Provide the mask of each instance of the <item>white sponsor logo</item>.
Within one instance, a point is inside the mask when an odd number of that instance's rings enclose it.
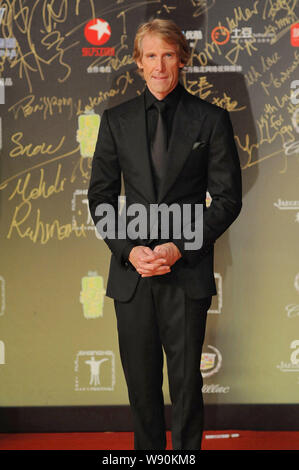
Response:
[[[196,42],[203,39],[203,34],[202,30],[189,30],[185,31],[182,31],[185,36],[186,40],[189,41],[189,45],[191,48],[196,46]]]
[[[274,203],[274,206],[280,210],[299,210],[299,200],[283,200],[279,198],[277,202]]]
[[[94,351],[78,351],[75,362],[75,370],[76,374],[75,379],[75,391],[113,391],[115,384],[115,357],[113,351]]]
[[[279,198],[277,202],[273,203],[274,206],[280,210],[292,210],[299,211],[299,201],[297,200],[283,200]],[[297,212],[295,216],[295,222],[299,223],[299,212]]]
[[[200,368],[202,375],[203,378],[209,377],[217,373],[221,367],[222,365],[222,356],[219,350],[216,348],[210,345],[206,346],[213,352],[203,352],[201,358]]]
[[[270,42],[273,37],[275,37],[275,34],[270,32],[268,33],[265,32],[261,33],[254,33],[252,29],[252,27],[243,27],[241,28],[236,28],[232,29],[231,40],[233,43],[237,43],[249,41],[254,42]]]
[[[12,86],[13,83],[11,78],[9,77],[5,77],[7,78],[0,78],[0,104],[5,104],[5,86]],[[0,50],[0,57],[3,56],[7,55],[6,54],[5,50],[2,50],[5,53],[1,54],[1,49]]]
[[[110,65],[106,66],[89,66],[87,69],[87,73],[111,73],[112,71],[112,69]]]
[[[293,340],[290,345],[290,347],[292,351],[290,355],[290,362],[287,362],[281,361],[281,363],[277,365],[277,368],[282,372],[299,372],[299,340]]]
[[[201,30],[188,30],[184,32],[182,33],[184,33],[187,40],[201,40],[203,38],[203,34]]]
[[[288,304],[285,308],[288,317],[291,318],[298,316],[299,316],[299,304]]]
[[[224,394],[229,393],[230,389],[230,386],[222,386],[218,384],[204,384],[202,388],[202,393],[217,394],[222,393]]]
[[[299,304],[292,303],[287,305],[286,305],[285,309],[289,318],[292,318],[296,316],[299,316]],[[294,286],[297,292],[299,293],[299,272],[295,277],[294,282]]]
[[[241,65],[208,65],[206,66],[184,66],[183,70],[188,73],[205,73],[212,72],[210,73],[221,72],[241,72],[243,69]]]

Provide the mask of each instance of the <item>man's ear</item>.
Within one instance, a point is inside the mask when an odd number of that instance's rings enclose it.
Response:
[[[143,79],[144,77],[143,67],[142,64],[140,60],[136,60],[135,62],[138,68],[137,72]]]
[[[141,58],[140,57],[135,61],[139,69],[142,70],[143,69],[142,64]]]

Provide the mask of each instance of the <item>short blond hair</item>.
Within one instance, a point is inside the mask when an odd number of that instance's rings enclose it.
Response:
[[[159,35],[162,39],[171,44],[177,45],[178,49],[178,54],[180,62],[185,65],[188,61],[190,57],[190,50],[187,41],[185,37],[177,25],[171,20],[157,19],[141,24],[138,28],[135,38],[134,42],[133,59],[136,62],[142,59],[142,40],[146,34],[152,34]]]

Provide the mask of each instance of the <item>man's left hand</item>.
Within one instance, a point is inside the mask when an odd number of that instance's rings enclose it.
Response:
[[[158,254],[166,260],[165,265],[171,266],[175,264],[182,256],[180,251],[176,245],[172,242],[166,242],[168,243],[161,244],[156,246],[153,251]],[[153,274],[142,274],[142,277],[149,277]]]

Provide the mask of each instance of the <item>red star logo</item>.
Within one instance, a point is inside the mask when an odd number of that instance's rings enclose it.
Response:
[[[92,44],[98,46],[102,45],[108,41],[111,35],[111,30],[110,26],[108,22],[102,19],[93,19],[87,23],[84,29],[84,34],[87,41]]]

